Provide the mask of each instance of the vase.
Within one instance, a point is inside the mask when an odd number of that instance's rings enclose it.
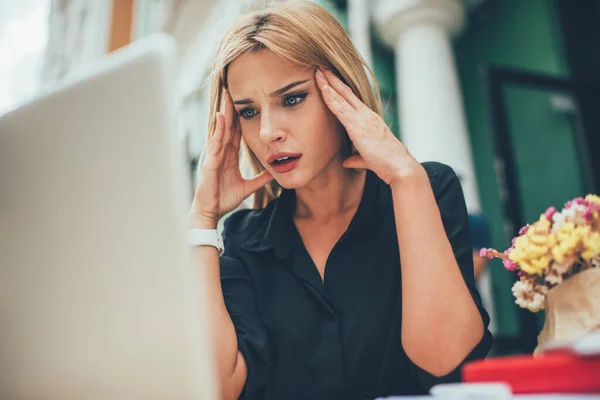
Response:
[[[591,332],[600,330],[600,268],[593,268],[581,272],[574,275],[548,291],[545,301],[545,307],[546,313],[544,325],[538,336],[538,344],[533,355],[540,354],[544,349],[562,345],[567,345],[581,338]]]

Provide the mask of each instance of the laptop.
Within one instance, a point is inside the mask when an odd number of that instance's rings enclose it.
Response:
[[[214,375],[201,267],[193,264],[187,241],[190,178],[183,145],[176,135],[176,47],[174,41],[164,34],[140,40],[107,57],[60,88],[0,117],[0,399],[216,399]]]

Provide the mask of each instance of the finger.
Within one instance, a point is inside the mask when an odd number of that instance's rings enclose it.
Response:
[[[346,159],[343,163],[343,167],[347,168],[362,169],[368,169],[367,164],[362,157],[358,154],[354,154]]]
[[[250,179],[246,180],[246,188],[245,198],[256,192],[258,190],[266,185],[274,179],[270,172],[265,170],[254,177]]]
[[[323,99],[328,107],[340,121],[343,125],[347,127],[346,123],[350,123],[353,115],[356,111],[349,103],[330,86],[320,71],[317,71],[316,75],[317,84],[321,91]]]
[[[223,143],[226,144],[230,143],[232,136],[232,130],[235,120],[235,111],[233,101],[227,89],[223,89],[224,103],[224,113],[225,127],[224,132]]]
[[[330,86],[334,88],[336,92],[340,94],[351,106],[357,110],[366,107],[366,106],[355,94],[350,87],[345,84],[340,78],[332,72],[328,70],[321,71],[328,82]]]
[[[223,114],[221,112],[217,112],[216,117],[216,125],[215,130],[210,141],[208,145],[209,154],[213,156],[218,156],[221,152],[221,150],[223,143],[224,127],[225,123]]]
[[[350,86],[346,85],[338,76],[329,70],[324,70],[323,73],[325,77],[331,86],[353,107],[357,110],[367,107],[350,88]]]
[[[241,141],[242,137],[242,133],[239,118],[236,118],[233,125],[232,132],[232,142],[235,149],[239,152],[240,150]]]

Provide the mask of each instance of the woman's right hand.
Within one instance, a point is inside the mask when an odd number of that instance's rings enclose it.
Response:
[[[239,163],[239,159],[241,139],[241,131],[238,118],[235,112],[232,100],[228,91],[224,90],[223,94],[225,98],[225,108],[224,113],[217,113],[216,120],[216,128],[211,140],[207,144],[207,154],[205,162],[200,171],[199,182],[196,189],[190,213],[192,223],[198,225],[202,228],[216,228],[217,223],[220,218],[240,205],[242,201],[262,187],[269,183],[273,178],[269,172],[265,171],[251,179],[244,179],[241,174]]]

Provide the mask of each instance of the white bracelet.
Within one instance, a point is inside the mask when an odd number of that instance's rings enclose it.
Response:
[[[217,248],[219,252],[219,255],[223,255],[224,251],[224,245],[222,236],[217,230],[213,229],[190,229],[188,235],[188,239],[189,245],[194,247],[199,246],[211,246]]]

